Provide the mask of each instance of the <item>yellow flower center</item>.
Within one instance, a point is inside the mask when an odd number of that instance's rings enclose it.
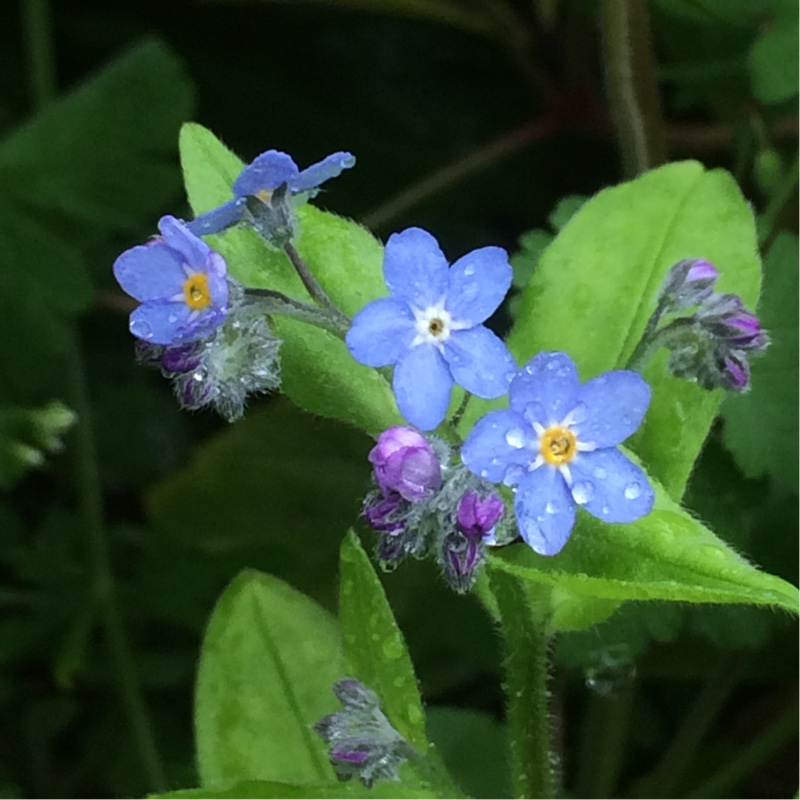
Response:
[[[183,286],[185,301],[188,306],[194,310],[201,310],[210,305],[212,300],[208,285],[208,275],[201,273],[196,273],[190,277],[185,281]]]
[[[269,203],[273,192],[265,189],[262,189],[257,192],[257,196],[265,203]]]
[[[540,436],[540,453],[547,463],[554,465],[561,465],[571,462],[577,453],[577,441],[575,435],[569,428],[559,425],[555,425],[545,430]]]

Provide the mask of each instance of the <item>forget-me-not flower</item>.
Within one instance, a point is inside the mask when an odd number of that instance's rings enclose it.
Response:
[[[199,216],[187,225],[197,236],[217,233],[240,222],[245,212],[247,196],[256,196],[265,202],[269,201],[274,191],[284,183],[288,184],[288,190],[291,195],[305,195],[309,198],[321,184],[339,175],[342,171],[355,166],[355,157],[347,152],[336,152],[301,171],[290,156],[277,150],[270,150],[261,154],[242,170],[233,185],[233,199],[222,205]]]
[[[482,324],[499,306],[510,287],[512,271],[505,251],[498,247],[485,247],[473,251],[458,259],[451,268],[433,236],[420,228],[410,228],[390,237],[386,244],[383,266],[384,274],[391,296],[373,301],[358,312],[346,337],[347,346],[356,360],[371,367],[394,365],[393,387],[398,406],[405,419],[422,430],[432,430],[445,418],[454,381],[480,398],[495,398],[504,394],[516,369],[515,362],[502,340]]]
[[[229,291],[226,264],[223,258],[187,229],[181,221],[171,216],[163,216],[159,222],[160,235],[145,245],[136,246],[122,253],[116,260],[113,267],[114,274],[123,290],[141,303],[130,315],[130,331],[137,337],[152,344],[169,345],[196,341],[209,335],[223,322],[228,310]]]
[[[478,421],[462,447],[462,459],[469,469],[487,480],[516,487],[514,509],[521,536],[536,553],[551,557],[562,550],[574,526],[577,505],[610,524],[631,522],[651,512],[655,495],[644,472],[616,448],[640,426],[650,400],[650,387],[637,372],[611,371],[580,385],[575,364],[565,353],[543,351],[532,359],[512,380],[509,391],[510,409],[490,412]]]

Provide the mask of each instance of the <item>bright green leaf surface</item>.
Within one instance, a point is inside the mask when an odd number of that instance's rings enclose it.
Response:
[[[796,489],[798,484],[798,239],[795,235],[781,234],[775,241],[765,260],[764,290],[758,307],[759,318],[773,341],[766,353],[751,359],[752,388],[747,394],[727,396],[722,408],[722,415],[725,422],[723,433],[725,443],[746,475],[752,477],[767,475],[790,489]]]
[[[284,341],[281,353],[284,391],[305,409],[352,423],[369,432],[376,433],[400,421],[391,389],[382,376],[356,362],[349,354],[343,342],[332,334],[292,320],[276,319],[276,331]],[[372,299],[386,294],[381,267],[383,249],[380,244],[368,231],[357,224],[307,205],[298,210],[300,228],[297,249],[323,287],[342,310],[351,315]],[[188,196],[196,213],[200,213],[231,199],[231,185],[243,166],[241,161],[229,151],[208,131],[196,124],[186,124],[181,133],[181,153]],[[231,273],[247,286],[274,289],[305,300],[309,299],[299,279],[284,254],[270,248],[252,231],[238,228],[208,240],[227,260]]]
[[[326,783],[333,778],[322,739],[311,729],[314,722],[334,710],[335,701],[330,688],[343,674],[339,634],[335,620],[319,606],[275,577],[248,570],[237,577],[222,595],[211,618],[202,648],[195,702],[197,753],[201,784],[206,787],[225,787],[244,780],[262,780],[295,783]]]
[[[380,781],[370,790],[354,780],[346,783],[308,784],[304,785],[266,781],[245,781],[228,788],[219,790],[199,789],[180,790],[158,795],[148,795],[154,800],[178,800],[185,798],[235,800],[239,798],[307,798],[311,800],[330,798],[374,798],[378,800],[389,800],[393,798],[430,798],[431,794],[423,790],[409,787],[400,782]]]
[[[758,570],[729,548],[708,529],[669,499],[661,487],[657,486],[656,508],[648,516],[630,524],[608,525],[581,511],[573,535],[561,554],[548,558],[539,556],[522,543],[508,547],[491,556],[492,566],[525,578],[530,581],[558,586],[576,593],[609,600],[666,600],[699,603],[746,603],[777,606],[797,613],[797,590],[785,581]]]
[[[509,337],[509,346],[521,364],[541,350],[563,350],[574,358],[584,381],[604,371],[625,367],[655,306],[658,289],[670,267],[683,257],[706,257],[721,270],[719,290],[738,292],[749,305],[758,297],[760,270],[753,215],[730,174],[720,170],[706,171],[699,163],[689,161],[671,164],[599,193],[583,205],[544,253],[523,298],[515,326]],[[653,389],[653,400],[642,428],[630,442],[651,473],[663,483],[672,497],[678,500],[721,399],[721,392],[710,393],[689,382],[670,377],[665,369],[662,352],[648,366],[644,374]]]
[[[354,532],[350,531],[342,544],[340,578],[340,603],[339,616],[343,634],[344,654],[350,673],[374,690],[381,698],[384,713],[399,733],[424,756],[428,748],[423,708],[414,670],[402,634],[397,626],[379,579],[368,557]]]

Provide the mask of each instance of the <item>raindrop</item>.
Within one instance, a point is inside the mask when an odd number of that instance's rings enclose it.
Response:
[[[641,493],[641,488],[639,483],[634,481],[627,485],[624,490],[624,495],[626,499],[633,500],[639,497]]]
[[[525,434],[523,430],[519,428],[512,428],[506,433],[505,438],[506,442],[512,447],[519,449],[525,445]]]
[[[557,512],[557,506],[552,502],[547,502],[546,506],[545,507],[545,511],[549,514],[553,514]]]
[[[480,476],[483,478],[488,478],[489,473],[488,469],[484,469],[480,471]]]
[[[178,319],[177,315],[173,314],[169,314],[167,319],[170,324],[174,324],[177,320]]]
[[[610,514],[611,510],[609,506],[607,505],[603,505],[601,509],[601,513],[606,516]]]
[[[503,477],[503,483],[508,486],[511,486],[519,482],[524,475],[525,471],[523,467],[519,465],[512,465],[507,468]]]
[[[629,686],[636,676],[636,667],[629,649],[627,645],[611,645],[603,650],[594,652],[591,659],[593,663],[585,668],[585,685],[593,692],[604,697],[612,696]]]
[[[594,477],[600,480],[603,480],[607,478],[607,471],[602,467],[596,467],[593,472]]]
[[[130,324],[130,331],[136,336],[148,340],[152,338],[153,332],[149,323],[143,320],[136,320]]]
[[[562,368],[558,370],[557,375],[559,377],[564,378],[568,377],[571,373],[571,371],[566,367],[562,367]]]
[[[556,369],[557,365],[556,361],[554,360],[549,360],[546,365],[546,369],[551,371],[555,369]]]
[[[474,265],[470,264],[470,265],[466,266],[464,270],[464,275],[468,277],[473,275],[475,273],[475,269]]]
[[[594,485],[588,481],[578,481],[572,488],[572,495],[576,503],[580,504],[584,504],[590,501],[594,496],[595,492]]]

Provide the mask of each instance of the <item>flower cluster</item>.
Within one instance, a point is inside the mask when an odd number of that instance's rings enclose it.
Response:
[[[339,781],[347,781],[354,777],[358,778],[365,787],[371,788],[379,778],[394,780],[399,778],[397,770],[401,763],[416,756],[416,752],[391,725],[381,710],[380,701],[376,694],[358,680],[350,678],[337,681],[333,687],[333,692],[343,706],[341,710],[327,716],[315,723],[314,729],[329,746],[328,755]]]
[[[487,482],[464,469],[444,443],[434,439],[429,441],[415,429],[396,427],[383,432],[369,455],[378,488],[368,495],[364,505],[364,519],[378,534],[375,557],[387,568],[392,568],[408,555],[421,558],[431,555],[436,558],[448,583],[459,592],[467,591],[475,580],[478,569],[485,557],[485,545],[495,542],[494,534],[505,510],[504,504]]]
[[[640,345],[640,350],[652,350],[663,346],[671,350],[667,366],[675,376],[696,381],[706,390],[721,388],[738,392],[748,391],[750,384],[749,357],[766,349],[769,339],[755,314],[748,310],[739,296],[713,292],[719,273],[713,265],[704,260],[684,259],[673,266],[662,287],[656,310]],[[681,316],[660,327],[659,323],[665,315],[693,308],[694,312],[688,316]]]

